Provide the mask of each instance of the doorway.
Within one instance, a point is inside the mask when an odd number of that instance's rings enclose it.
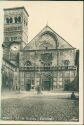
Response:
[[[51,80],[44,80],[43,83],[43,89],[49,91],[50,91],[51,87]]]
[[[31,84],[26,84],[26,90],[29,91],[31,90]]]
[[[26,91],[30,91],[31,89],[31,80],[29,78],[26,83],[26,87],[25,85],[26,89]]]

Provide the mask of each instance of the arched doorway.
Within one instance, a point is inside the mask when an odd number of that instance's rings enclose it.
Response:
[[[49,91],[53,89],[53,79],[51,75],[49,74],[45,75],[44,75],[42,79],[42,89],[46,91]]]
[[[26,90],[26,91],[30,91],[31,89],[31,79],[27,79],[26,82],[26,86],[25,84]]]

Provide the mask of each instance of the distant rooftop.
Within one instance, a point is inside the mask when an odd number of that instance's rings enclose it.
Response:
[[[13,10],[20,9],[24,9],[24,10],[29,17],[29,15],[27,11],[24,7],[15,7],[13,8],[8,8],[4,9],[4,11]]]

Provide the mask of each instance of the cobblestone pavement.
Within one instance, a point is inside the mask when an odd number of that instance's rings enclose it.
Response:
[[[64,98],[66,94],[67,96],[65,97],[68,97],[70,96],[70,93],[60,93],[56,94],[55,92],[53,95],[53,93],[49,95],[49,93],[45,92],[41,94],[37,95],[36,91],[35,93],[29,92],[31,93],[22,92],[22,93],[13,94],[13,98],[12,95],[7,98],[2,98],[1,105],[2,113],[1,115],[3,120],[19,120],[38,121],[36,120],[45,121],[78,121],[79,117],[79,105],[78,100],[72,100],[68,98]],[[32,95],[30,94],[32,93]]]

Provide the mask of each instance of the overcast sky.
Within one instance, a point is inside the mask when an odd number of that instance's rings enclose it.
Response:
[[[78,1],[79,2],[69,1],[68,2],[62,1],[58,2],[58,1],[41,1],[43,2],[35,1],[36,2],[32,1],[33,2],[27,1],[1,1],[0,4],[0,31],[2,34],[3,18],[3,10],[1,9],[6,8],[19,7],[24,6],[29,14],[29,26],[28,24],[29,30],[28,28],[29,41],[39,32],[41,31],[44,26],[48,23],[49,26],[54,30],[61,36],[71,44],[72,46],[80,49],[80,45],[82,44],[83,38],[83,3]],[[0,43],[2,43],[2,37],[1,39],[0,37],[1,41]]]

